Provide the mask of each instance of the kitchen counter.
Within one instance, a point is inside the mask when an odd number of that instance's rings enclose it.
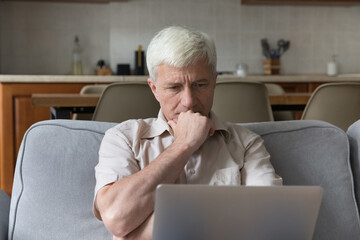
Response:
[[[116,76],[118,75],[110,76],[83,75],[79,76],[80,75],[0,75],[0,83],[106,83],[124,81],[145,81],[147,78],[147,76]]]
[[[123,81],[146,81],[147,76],[99,76],[91,75],[87,76],[57,75],[0,75],[0,169],[0,188],[11,195],[14,168],[16,163],[16,158],[21,141],[27,129],[33,124],[39,121],[49,119],[49,107],[32,107],[31,95],[37,93],[43,93],[47,94],[52,93],[79,93],[82,87],[89,84],[106,84]],[[266,83],[276,83],[282,86],[285,91],[291,93],[295,92],[302,93],[311,93],[320,85],[329,82],[354,81],[360,81],[360,75],[342,75],[335,77],[331,77],[319,74],[309,74],[307,75],[274,75],[270,76],[258,75],[250,75],[244,78],[230,75],[220,75],[217,81],[241,79],[245,81],[258,81]]]
[[[111,76],[106,76],[84,75],[80,76],[66,75],[0,75],[0,83],[86,83],[106,83],[124,81],[145,81],[149,76],[119,76],[115,75]],[[331,77],[324,74],[305,74],[303,75],[273,75],[269,76],[261,75],[249,75],[245,77],[241,78],[233,75],[219,75],[218,80],[229,79],[241,79],[245,81],[256,81],[265,82],[280,83],[285,82],[289,83],[294,82],[300,83],[302,82],[306,83],[313,82],[328,82],[351,81],[360,81],[360,74],[341,74],[337,76]]]
[[[302,75],[269,75],[271,76],[265,75],[249,75],[243,78],[240,78],[246,81],[255,81],[277,83],[292,83],[290,82],[297,83],[310,83],[314,82],[319,83],[331,82],[354,81],[360,81],[360,74],[341,74],[337,76],[328,76],[324,74],[306,74]],[[222,75],[218,77],[221,79],[228,78],[232,79],[239,78],[239,77],[231,75]]]

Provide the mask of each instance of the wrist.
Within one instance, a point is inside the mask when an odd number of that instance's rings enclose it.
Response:
[[[174,149],[180,153],[182,155],[189,157],[196,151],[195,147],[191,144],[181,140],[182,139],[175,139],[175,140],[172,145],[173,149]]]

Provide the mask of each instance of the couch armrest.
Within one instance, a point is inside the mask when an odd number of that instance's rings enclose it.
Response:
[[[10,200],[9,196],[3,191],[0,189],[0,231],[0,239],[7,239],[8,237],[8,232],[9,218]]]

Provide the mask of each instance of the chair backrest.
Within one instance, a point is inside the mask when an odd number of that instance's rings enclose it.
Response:
[[[121,82],[108,85],[103,92],[96,107],[92,120],[96,121],[117,122],[121,122],[130,119],[137,119],[142,118],[157,117],[160,107],[150,88],[146,82]]]
[[[289,111],[273,111],[274,120],[276,121],[280,121],[293,120],[295,119],[293,112]],[[273,83],[265,83],[265,85],[267,89],[269,95],[280,95],[285,94],[285,90],[283,89],[281,85]]]
[[[219,118],[225,121],[236,122],[254,122],[273,121],[273,117],[271,108],[266,87],[263,83],[257,82],[236,81],[232,80],[227,81],[223,80],[216,84],[214,99],[212,110],[216,113]]]
[[[337,126],[346,131],[349,126],[357,120],[360,119],[360,83],[353,83],[331,83],[320,85],[313,93],[307,104],[302,116],[302,119],[307,120],[322,120],[333,124]]]
[[[83,87],[80,91],[80,94],[101,94],[108,85],[108,84],[94,84],[90,85],[87,85]],[[73,114],[73,120],[91,120],[93,115],[92,113],[82,113],[78,114]]]
[[[80,94],[102,94],[102,93],[104,90],[109,84],[94,84],[92,85],[87,85],[83,87],[80,91]]]

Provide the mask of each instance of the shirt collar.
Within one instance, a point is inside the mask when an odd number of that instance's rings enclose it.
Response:
[[[225,122],[221,121],[213,111],[211,111],[210,114],[210,120],[211,118],[215,125],[215,134],[221,134],[225,139],[227,141],[229,140],[231,136],[231,131],[230,133],[229,127]]]
[[[167,122],[160,108],[157,119],[151,125],[147,131],[143,134],[142,138],[151,138],[159,136],[165,132],[166,131],[170,133],[170,127]]]
[[[162,135],[162,134],[167,131],[170,135],[171,133],[170,127],[165,118],[160,108],[157,119],[154,122],[149,128],[143,135],[142,138],[151,138],[156,137]],[[228,127],[226,123],[222,122],[216,115],[212,110],[210,114],[210,119],[212,119],[215,125],[215,134],[220,134],[227,140],[231,137],[230,132]]]

